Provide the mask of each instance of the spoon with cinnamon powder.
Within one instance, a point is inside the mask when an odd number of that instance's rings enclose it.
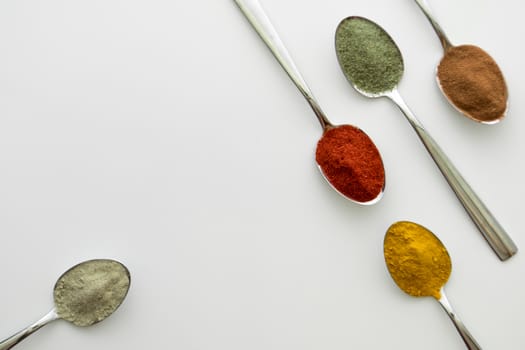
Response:
[[[498,122],[505,116],[507,109],[508,92],[504,77],[499,67],[492,57],[479,47],[472,45],[462,45],[456,46],[452,45],[442,28],[431,14],[429,9],[424,0],[415,0],[418,5],[430,22],[440,40],[444,50],[444,55],[437,68],[437,79],[440,89],[455,108],[470,119],[486,124],[493,124]]]
[[[384,167],[380,153],[370,137],[363,130],[351,125],[334,125],[328,120],[299,71],[271,22],[257,0],[234,0],[240,9],[263,40],[314,111],[323,129],[323,135],[318,143],[316,151],[316,161],[322,174],[332,187],[340,194],[356,203],[366,205],[373,204],[379,201],[383,194],[385,183]]]

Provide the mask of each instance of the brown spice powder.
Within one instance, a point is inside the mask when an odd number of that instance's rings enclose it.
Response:
[[[350,125],[343,125],[326,131],[318,143],[316,153],[316,160],[324,174],[333,187],[344,195],[356,201],[364,203],[374,200],[381,192],[384,186],[385,180],[384,166],[379,151],[368,135],[358,128]]]
[[[487,122],[496,121],[504,116],[507,106],[508,93],[504,77],[495,61],[487,53],[477,46],[469,45],[453,46],[446,51],[445,55],[439,64],[437,73],[442,90],[455,106],[476,121]]]

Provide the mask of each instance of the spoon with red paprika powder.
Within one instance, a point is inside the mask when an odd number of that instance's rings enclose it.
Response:
[[[472,45],[462,45],[456,46],[452,45],[442,28],[431,14],[429,8],[423,0],[415,0],[429,21],[440,40],[444,50],[444,55],[437,68],[437,79],[438,85],[443,93],[455,108],[464,115],[475,121],[486,124],[493,124],[498,122],[505,116],[507,109],[508,92],[504,77],[499,67],[492,57],[479,47]]]
[[[324,177],[336,191],[345,197],[357,203],[367,205],[376,203],[382,196],[385,184],[385,177],[384,168],[381,156],[376,146],[367,134],[357,127],[350,125],[334,125],[328,120],[299,71],[271,22],[257,0],[234,0],[249,21],[305,98],[315,113],[323,129],[323,135],[318,143],[316,151],[316,161]]]

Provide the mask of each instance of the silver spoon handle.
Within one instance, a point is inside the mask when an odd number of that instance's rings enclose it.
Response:
[[[314,96],[295,64],[288,51],[265,12],[257,0],[234,0],[242,12],[262,39],[299,90],[306,99],[309,104],[314,111],[324,129],[331,124],[321,109]]]
[[[448,300],[445,293],[443,287],[441,290],[441,298],[437,300],[443,308],[447,313],[466,345],[469,350],[481,350],[481,348],[474,338],[467,329],[463,323],[456,314]]]
[[[449,40],[447,36],[444,31],[431,13],[428,6],[424,0],[415,0],[418,5],[425,15],[431,24],[439,39],[445,51],[453,46]]]
[[[494,251],[502,261],[506,260],[515,254],[518,249],[510,237],[487,208],[434,140],[425,129],[408,107],[396,89],[387,96],[395,102],[406,117],[416,132],[459,200],[489,244]]]
[[[10,337],[0,342],[0,350],[6,350],[10,349],[19,343],[24,339],[47,324],[59,318],[55,309],[53,309],[42,318],[28,327],[22,330]]]

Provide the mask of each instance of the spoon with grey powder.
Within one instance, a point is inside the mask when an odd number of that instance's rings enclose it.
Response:
[[[363,17],[352,16],[342,20],[336,31],[335,45],[339,63],[347,79],[356,90],[365,96],[370,98],[387,97],[397,105],[414,129],[422,142],[460,201],[489,244],[501,260],[506,260],[517,252],[517,248],[512,240],[468,184],[406,104],[399,93],[397,87],[402,77],[404,70],[403,58],[399,49],[391,37],[377,24]]]
[[[438,86],[451,104],[462,114],[475,121],[485,124],[493,124],[499,122],[506,114],[508,103],[508,92],[504,77],[499,67],[492,57],[478,46],[470,45],[452,45],[442,28],[431,14],[429,8],[424,0],[415,0],[433,27],[443,47],[444,55],[437,68],[437,76]]]
[[[369,205],[378,202],[382,196],[385,184],[385,177],[384,168],[381,156],[376,146],[367,134],[357,127],[350,125],[334,125],[329,121],[319,105],[281,40],[273,25],[257,0],[234,0],[240,9],[307,101],[317,117],[323,129],[323,135],[317,144],[316,153],[316,161],[322,175],[335,190],[344,197],[358,204]]]
[[[0,342],[0,350],[10,349],[31,334],[54,320],[63,319],[81,327],[90,326],[103,320],[109,316],[120,306],[127,294],[130,284],[130,275],[128,269],[122,264],[114,260],[102,259],[96,259],[83,262],[71,268],[63,274],[57,281],[54,288],[54,308],[41,319],[10,337]]]

